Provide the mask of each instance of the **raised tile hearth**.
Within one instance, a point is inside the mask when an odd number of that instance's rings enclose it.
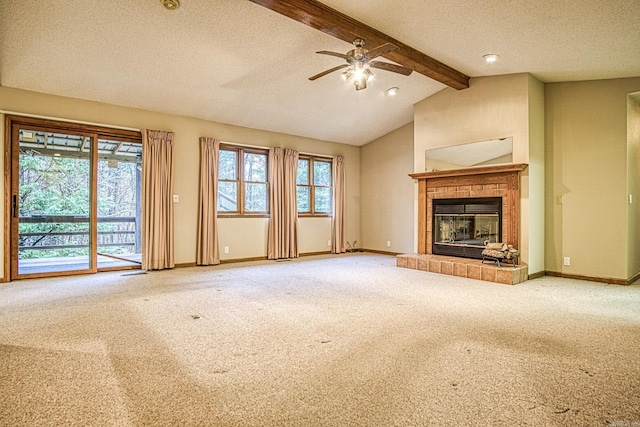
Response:
[[[445,256],[428,254],[401,254],[396,257],[396,262],[398,267],[408,268],[436,273],[511,285],[523,282],[528,279],[528,267],[525,265],[510,266],[506,265],[499,267],[492,262],[487,261],[483,264],[481,260]]]

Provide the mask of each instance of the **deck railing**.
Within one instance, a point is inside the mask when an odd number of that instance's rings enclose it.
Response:
[[[19,224],[51,224],[46,230],[42,230],[19,233],[19,250],[50,250],[63,249],[86,248],[89,244],[89,216],[64,215],[34,215],[19,217]],[[141,227],[136,217],[97,217],[98,226],[109,223],[114,224],[126,224],[118,230],[98,230],[98,247],[131,247],[131,253],[140,253],[141,245]],[[80,230],[68,230],[73,227],[58,226],[58,224],[80,224]]]

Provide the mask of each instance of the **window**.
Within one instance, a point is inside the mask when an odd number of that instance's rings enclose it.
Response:
[[[332,210],[332,161],[329,159],[313,157],[305,157],[301,156],[298,161],[297,184],[297,201],[299,214],[308,215],[326,216],[331,214]]]
[[[268,151],[232,146],[221,146],[219,153],[218,192],[217,211],[222,214],[243,215],[264,215],[268,213]]]

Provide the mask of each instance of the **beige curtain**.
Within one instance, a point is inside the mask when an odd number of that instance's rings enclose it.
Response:
[[[218,180],[219,147],[220,141],[212,138],[204,137],[200,137],[200,184],[197,251],[196,265],[215,265],[220,263],[219,255],[217,221],[217,202]]]
[[[296,184],[298,157],[298,151],[276,147],[269,150],[270,182],[270,191],[269,195],[270,207],[270,215],[268,239],[268,259],[294,258],[298,256],[298,226]]]
[[[283,186],[284,174],[283,170],[284,166],[283,160],[284,154],[284,150],[279,147],[269,149],[269,197],[270,217],[268,229],[268,259],[276,259],[281,258],[281,244],[283,209]]]
[[[175,267],[174,254],[173,213],[172,191],[173,185],[172,158],[173,132],[156,131],[142,129],[143,152],[142,213],[142,237],[143,241],[142,254],[142,268],[148,270],[158,270]]]
[[[283,256],[287,258],[294,258],[299,256],[298,245],[298,221],[297,198],[297,173],[299,153],[295,150],[289,149],[285,149],[284,160],[284,207],[285,217],[283,222],[284,234],[283,238],[284,244]]]
[[[341,253],[346,252],[346,221],[345,216],[346,206],[345,202],[346,194],[346,188],[344,162],[344,156],[338,156],[333,159],[333,181],[334,185],[333,198],[333,210],[332,233],[332,253]]]

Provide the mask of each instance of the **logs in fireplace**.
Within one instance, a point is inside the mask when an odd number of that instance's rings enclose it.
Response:
[[[487,243],[500,242],[502,233],[502,197],[484,197],[477,198],[432,199],[433,226],[432,239],[432,254],[482,259],[482,252]]]

